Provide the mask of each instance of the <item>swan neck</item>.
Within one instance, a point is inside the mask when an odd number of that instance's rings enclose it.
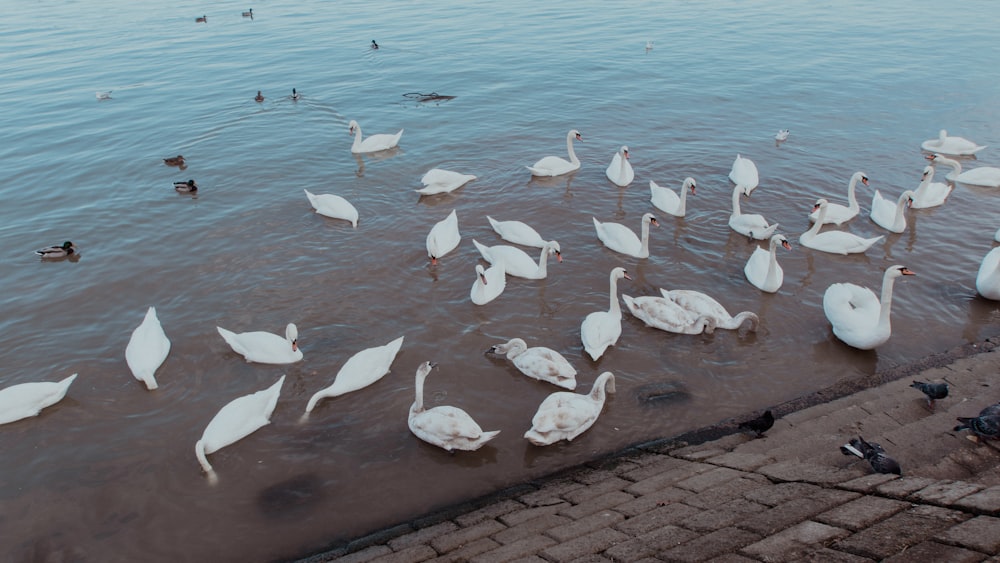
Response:
[[[620,172],[619,177],[621,180],[625,180],[626,172],[627,160],[625,152],[620,152]]]
[[[650,222],[644,219],[642,223],[641,230],[641,253],[648,255],[649,247]]]
[[[767,283],[770,284],[776,283],[777,279],[777,269],[778,265],[777,260],[777,241],[772,240],[769,247],[769,257],[768,266],[765,278]]]
[[[539,275],[544,276],[547,272],[547,265],[548,255],[550,251],[550,247],[547,245],[543,245],[541,253],[538,263],[538,271]]]
[[[881,295],[881,306],[878,325],[888,327],[890,322],[890,316],[891,306],[895,277],[888,275],[886,275],[883,280]]]
[[[741,215],[740,202],[741,190],[742,192],[741,186],[737,185],[733,192],[732,201],[733,215],[737,216]]]
[[[362,141],[362,132],[360,126],[355,125],[354,135],[354,139],[352,145],[352,149],[360,149]]]
[[[826,205],[821,205],[818,211],[816,220],[807,232],[806,235],[814,236],[818,234],[822,226],[827,214],[827,209]],[[774,258],[776,248],[772,246],[772,260]]]
[[[617,279],[613,274],[610,279],[610,289],[609,293],[610,301],[609,312],[620,315],[621,311],[617,293]]]
[[[424,382],[426,375],[422,370],[418,370],[415,380],[415,400],[411,409],[414,412],[420,412],[424,410],[423,401],[423,396]]]
[[[573,142],[575,138],[575,134],[571,132],[567,136],[567,150],[570,162],[575,165],[579,164],[579,160],[575,153],[574,146]]]
[[[852,176],[848,189],[848,199],[849,209],[852,211],[859,211],[860,209],[859,203],[856,196],[856,186],[859,180],[859,176]]]
[[[614,392],[614,379],[613,375],[606,375],[597,379],[593,388],[589,394],[590,399],[599,404],[603,404],[606,399],[606,391]]]

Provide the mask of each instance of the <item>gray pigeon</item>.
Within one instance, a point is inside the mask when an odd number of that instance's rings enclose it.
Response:
[[[891,458],[880,444],[876,443],[869,443],[859,436],[857,439],[851,439],[849,443],[840,447],[842,453],[846,455],[854,455],[860,458],[867,460],[874,471],[878,473],[893,473],[897,475],[901,475],[901,468],[898,462]]]
[[[986,439],[1000,439],[1000,410],[996,404],[983,410],[988,414],[981,413],[979,417],[958,417],[957,420],[961,423],[952,430],[956,431],[966,429],[970,430],[975,436]],[[993,412],[989,409],[995,409]]]
[[[935,402],[936,400],[945,398],[948,396],[949,388],[947,384],[943,382],[939,383],[932,383],[926,382],[914,381],[910,386],[923,392],[926,397],[928,406],[931,410],[934,410]]]

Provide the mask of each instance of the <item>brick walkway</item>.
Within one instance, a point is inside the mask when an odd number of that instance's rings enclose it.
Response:
[[[719,436],[711,440],[685,438],[651,443],[590,464],[356,540],[333,551],[304,559],[302,563],[339,562],[603,562],[715,561],[720,562],[781,561],[1000,562],[1000,445],[972,443],[965,432],[954,432],[955,416],[975,416],[983,406],[1000,401],[1000,353],[989,340],[978,347],[986,352],[956,354],[938,367],[913,366],[894,375],[892,380],[802,409],[795,402],[774,408],[778,421],[761,440],[733,432],[735,420],[699,434]],[[880,443],[903,467],[903,476],[873,474],[864,460],[841,454],[839,446],[858,434]],[[952,391],[931,413],[919,392],[908,387],[912,379],[947,380]]]

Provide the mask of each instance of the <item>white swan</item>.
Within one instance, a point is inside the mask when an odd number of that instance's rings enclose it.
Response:
[[[480,426],[463,410],[454,406],[443,405],[428,409],[424,409],[423,398],[424,380],[435,365],[429,362],[425,362],[417,368],[415,379],[415,400],[410,409],[408,417],[408,425],[412,433],[423,441],[442,448],[450,452],[454,450],[475,451],[499,434],[500,431],[483,432]]]
[[[506,356],[522,374],[537,380],[548,382],[569,390],[574,390],[577,384],[576,379],[576,370],[563,356],[554,350],[543,346],[529,347],[522,338],[514,338],[505,343],[492,346],[487,352]]]
[[[151,306],[147,311],[143,321],[132,333],[125,352],[126,361],[134,377],[145,384],[148,390],[157,389],[158,385],[154,373],[164,362],[169,352],[171,344],[164,332],[156,313],[155,308]]]
[[[76,378],[77,374],[72,375],[58,382],[32,382],[13,385],[0,390],[0,424],[5,424],[29,417],[38,415],[41,410],[62,400],[67,392],[70,385]]]
[[[777,292],[783,282],[783,269],[777,261],[776,250],[779,244],[788,251],[792,249],[785,236],[777,234],[771,237],[767,251],[758,246],[750,256],[744,268],[745,276],[751,284],[763,291],[771,293]]]
[[[487,215],[488,221],[495,232],[503,239],[509,242],[526,246],[540,248],[544,246],[547,242],[535,229],[523,222],[514,220],[502,221],[498,221]]]
[[[904,275],[915,275],[905,266],[895,265],[886,269],[883,278],[880,300],[870,289],[850,283],[835,283],[829,286],[824,294],[823,307],[826,316],[832,325],[833,332],[843,342],[853,347],[865,350],[872,349],[886,342],[891,334],[890,314],[894,279]]]
[[[679,217],[684,217],[686,213],[686,198],[688,190],[694,195],[696,188],[696,182],[692,177],[686,177],[683,183],[679,194],[667,188],[659,186],[652,180],[649,182],[652,204],[659,209],[671,215]]]
[[[622,298],[631,314],[644,322],[647,326],[661,330],[681,334],[701,334],[702,332],[710,334],[714,332],[717,322],[714,317],[705,315],[696,315],[666,297],[658,296],[647,296],[633,297],[624,294]]]
[[[303,357],[302,351],[298,349],[297,340],[298,332],[295,324],[290,323],[286,326],[285,337],[262,331],[235,333],[217,326],[219,333],[235,352],[245,357],[246,361],[268,364],[286,364],[300,361]]]
[[[755,164],[752,160],[745,158],[738,154],[733,164],[728,177],[737,185],[743,185],[746,189],[746,195],[749,195],[759,185],[759,175]]]
[[[820,198],[815,204],[814,209],[818,214],[818,218],[811,228],[800,236],[799,241],[800,245],[820,251],[844,255],[855,253],[863,253],[885,236],[883,235],[866,239],[855,234],[843,231],[833,231],[819,232],[824,222],[826,210],[829,204],[826,199]]]
[[[732,213],[729,220],[729,226],[736,232],[757,240],[767,240],[772,236],[779,225],[777,223],[773,224],[769,224],[765,218],[759,214],[745,214],[741,213],[740,204],[740,198],[742,194],[749,196],[750,192],[743,184],[737,184],[734,188],[732,198]]]
[[[914,193],[911,204],[911,208],[928,208],[942,205],[950,194],[954,186],[944,183],[932,181],[936,170],[933,166],[928,165],[924,168],[921,181]]]
[[[788,139],[790,132],[788,129],[780,129],[775,135],[775,140],[780,143],[785,141]]]
[[[452,171],[434,168],[425,173],[421,178],[421,182],[425,187],[414,191],[424,195],[431,195],[451,192],[461,187],[470,181],[478,178],[474,175],[464,174]]]
[[[649,240],[650,224],[660,226],[654,215],[646,212],[641,219],[641,238],[628,228],[623,225],[611,222],[603,223],[593,217],[593,222],[598,237],[605,246],[611,250],[637,258],[649,258]]]
[[[624,267],[616,267],[610,271],[610,305],[608,311],[598,311],[590,313],[586,316],[581,325],[581,339],[585,350],[595,362],[602,356],[608,347],[616,344],[621,334],[621,320],[622,316],[617,294],[617,281],[622,278],[631,280]]]
[[[532,426],[523,436],[536,446],[550,445],[561,440],[571,441],[587,430],[595,423],[603,408],[606,398],[606,393],[615,393],[615,381],[613,375],[609,370],[598,376],[590,393],[585,395],[562,391],[550,394],[539,406],[532,420]]]
[[[402,129],[395,134],[375,134],[363,139],[362,130],[356,121],[351,120],[349,124],[349,133],[354,137],[351,149],[351,153],[368,153],[391,149],[397,146],[403,131]]]
[[[477,264],[475,268],[476,274],[476,279],[470,292],[470,299],[476,305],[485,305],[498,297],[504,291],[506,284],[506,273],[502,260],[499,260],[488,269],[484,269],[481,264]]]
[[[431,261],[432,265],[436,265],[439,258],[454,250],[460,244],[460,237],[457,214],[457,210],[453,210],[444,220],[440,221],[433,226],[426,239],[426,249]]]
[[[537,264],[524,250],[508,245],[502,245],[486,246],[473,239],[474,246],[478,249],[484,260],[492,264],[502,260],[507,275],[529,279],[545,279],[547,275],[547,260],[549,255],[556,255],[557,261],[562,262],[561,250],[558,241],[549,241],[543,246]]]
[[[669,299],[686,310],[694,317],[711,316],[715,321],[715,328],[719,328],[731,330],[738,330],[744,323],[748,323],[748,330],[753,332],[757,330],[760,321],[758,315],[751,311],[743,311],[734,316],[729,313],[722,304],[712,297],[702,292],[682,289],[667,290],[660,288],[662,297]]]
[[[996,247],[986,254],[982,261],[977,274],[976,281],[976,288],[978,293],[987,299],[996,300],[1000,300],[1000,247]]]
[[[566,142],[569,159],[568,161],[560,157],[554,156],[546,156],[539,160],[532,166],[527,167],[533,176],[559,176],[579,169],[581,165],[579,160],[574,151],[573,140],[580,140],[582,143],[582,136],[577,130],[573,129],[567,133]]]
[[[830,223],[840,225],[852,219],[860,213],[860,207],[856,195],[856,186],[859,181],[868,186],[870,181],[865,173],[858,171],[851,176],[848,187],[848,206],[835,203],[829,203],[826,210],[826,217],[823,224]],[[819,209],[814,209],[809,215],[810,222],[816,222],[819,216]]]
[[[309,201],[317,214],[336,219],[348,220],[356,229],[359,216],[357,209],[349,202],[342,197],[334,194],[325,194],[315,195],[308,190],[304,190]]]
[[[327,387],[318,391],[312,395],[308,402],[305,413],[310,413],[321,399],[339,396],[369,386],[384,377],[389,371],[390,367],[402,345],[404,337],[402,336],[385,345],[373,347],[358,352],[348,359],[338,372],[333,383]]]
[[[275,408],[285,376],[283,374],[276,383],[264,390],[236,398],[221,408],[208,424],[201,438],[195,445],[196,458],[213,483],[216,479],[214,471],[206,456],[243,438],[269,423],[271,415]]]
[[[606,175],[611,182],[621,187],[625,187],[633,181],[634,177],[634,172],[629,161],[629,150],[627,146],[622,146],[614,155],[610,164],[606,170]]]
[[[948,136],[946,129],[940,129],[938,138],[924,141],[921,145],[922,149],[929,152],[934,152],[951,155],[962,156],[973,155],[987,147],[985,146],[980,146],[969,140],[959,136]]]
[[[880,192],[876,188],[873,198],[870,214],[872,221],[884,228],[895,233],[902,233],[905,229],[907,225],[905,213],[906,208],[912,203],[914,192],[911,190],[904,191],[899,197],[895,203],[881,196]]]
[[[961,165],[957,160],[951,159],[936,153],[925,157],[936,164],[945,164],[951,167],[953,171],[945,175],[946,179],[965,184],[972,185],[990,187],[1000,187],[1000,168],[992,167],[979,167],[963,172]]]

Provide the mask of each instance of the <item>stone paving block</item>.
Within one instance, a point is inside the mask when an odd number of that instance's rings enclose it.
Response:
[[[984,488],[982,485],[960,481],[940,481],[913,493],[910,498],[919,501],[942,505],[949,505],[968,495],[978,492]]]
[[[589,534],[572,539],[547,548],[541,552],[542,558],[559,563],[580,561],[584,556],[601,552],[620,542],[628,540],[628,536],[616,530],[609,528],[599,528]]]
[[[703,461],[709,458],[717,456],[727,452],[721,448],[705,448],[703,444],[672,451],[670,455],[674,457],[678,457],[690,461]]]
[[[716,466],[694,462],[682,462],[682,465],[663,472],[653,474],[641,480],[637,481],[623,491],[637,496],[651,493],[664,488],[674,486],[679,482],[698,474],[716,468]]]
[[[982,561],[987,557],[983,554],[957,547],[945,545],[931,541],[926,541],[910,547],[904,551],[881,561],[884,563],[976,563]]]
[[[894,474],[884,474],[872,473],[838,484],[837,487],[844,489],[867,494],[873,492],[879,486],[889,481],[894,480],[900,477]]]
[[[457,549],[450,551],[445,554],[433,559],[427,560],[434,563],[464,563],[474,556],[494,549],[500,546],[499,543],[490,538],[480,538]]]
[[[508,528],[503,524],[496,520],[486,520],[475,525],[464,528],[458,528],[446,533],[424,539],[430,545],[439,553],[446,553],[478,539],[492,535]]]
[[[905,499],[914,492],[936,483],[936,480],[916,477],[905,477],[905,476],[885,483],[876,487],[876,491],[881,494],[895,498]]]
[[[710,510],[702,510],[680,521],[685,528],[700,532],[709,532],[724,528],[731,527],[745,519],[754,518],[755,514],[769,509],[765,506],[742,498],[738,498]]]
[[[492,539],[502,544],[508,544],[536,534],[543,534],[550,529],[555,527],[564,525],[573,522],[573,520],[564,516],[553,514],[549,514],[530,520],[524,522],[491,535]]]
[[[773,480],[789,482],[805,482],[823,485],[832,485],[849,481],[858,477],[860,472],[855,469],[839,469],[835,467],[817,465],[796,461],[784,461],[767,465],[757,469],[758,473],[762,474]]]
[[[405,549],[381,556],[373,560],[373,563],[419,563],[437,557],[437,552],[428,545],[415,545]]]
[[[800,561],[804,561],[818,563],[871,563],[875,560],[823,547],[815,547],[810,550],[801,554],[802,556]]]
[[[412,546],[426,543],[438,536],[452,532],[458,529],[457,525],[449,520],[438,524],[417,530],[411,533],[400,536],[389,541],[388,546],[394,551],[400,551]]]
[[[750,530],[763,536],[771,535],[784,528],[812,518],[813,516],[854,499],[858,497],[857,493],[832,489],[820,489],[809,497],[794,499],[759,513],[754,514],[752,519],[746,519],[737,525],[741,528]]]
[[[949,528],[969,518],[969,516],[960,512],[930,505],[918,505],[871,526],[833,544],[832,548],[875,559],[885,559],[932,537],[942,530]]]
[[[673,487],[669,487],[649,494],[643,495],[621,504],[613,506],[612,508],[628,517],[633,517],[663,505],[681,501],[695,493]]]
[[[695,538],[699,534],[676,526],[666,525],[621,542],[607,549],[605,553],[608,557],[617,562],[630,562],[652,556],[659,551],[669,549]]]
[[[674,525],[701,512],[700,510],[680,503],[675,503],[662,506],[615,524],[615,528],[629,535],[636,536],[650,531],[662,526]]]
[[[620,491],[633,484],[631,482],[615,476],[613,476],[596,483],[564,493],[562,498],[574,504],[579,504],[606,493],[614,491]]]
[[[964,497],[956,502],[956,506],[987,513],[993,513],[1000,514],[1000,485],[993,486],[968,496]]]
[[[392,550],[387,545],[376,545],[336,558],[337,563],[363,563],[372,561],[381,556],[392,554]]]
[[[574,521],[569,522],[551,529],[546,532],[550,537],[562,542],[587,534],[602,528],[609,528],[626,518],[619,513],[609,510],[604,510]]]
[[[586,485],[595,485],[607,480],[619,478],[619,474],[614,471],[613,468],[607,467],[609,468],[590,468],[580,472],[573,477],[573,480]]]
[[[748,531],[735,528],[725,528],[711,533],[700,536],[690,541],[673,548],[662,551],[658,554],[659,558],[671,561],[690,562],[701,561],[737,550],[760,539],[759,535]]]
[[[734,553],[730,553],[706,560],[706,563],[758,563],[758,560],[748,558]]]
[[[1000,518],[985,516],[978,516],[939,533],[934,539],[943,543],[955,545],[989,554],[1000,554]]]
[[[760,488],[774,485],[764,477],[754,474],[744,474],[748,477],[742,477],[717,486],[712,487],[707,490],[692,495],[684,499],[685,504],[706,509],[712,508]]]
[[[562,495],[568,492],[586,487],[581,483],[568,479],[558,479],[546,483],[539,488],[539,490],[527,493],[518,497],[517,500],[530,507],[550,505],[559,502],[563,500]]]
[[[593,513],[607,509],[614,506],[629,502],[635,498],[631,495],[622,491],[612,491],[597,497],[592,498],[580,504],[561,508],[557,513],[574,519],[578,519]]]
[[[524,504],[512,499],[506,499],[495,503],[490,504],[482,508],[458,516],[453,519],[454,522],[463,527],[474,525],[479,523],[485,520],[494,519],[504,514],[525,508]]]
[[[824,543],[847,536],[850,532],[843,529],[812,521],[805,521],[747,546],[741,549],[741,553],[770,562],[780,562],[802,560],[802,555],[814,549],[816,545]]]
[[[483,553],[474,556],[469,559],[470,563],[504,563],[524,557],[535,554],[550,546],[554,545],[556,541],[544,535],[534,535]]]
[[[746,475],[746,473],[732,469],[723,467],[716,467],[716,468],[697,474],[677,483],[675,486],[682,489],[690,490],[694,492],[701,492],[718,485],[727,483]]]
[[[515,526],[526,521],[546,515],[555,514],[560,510],[571,506],[567,501],[559,501],[558,502],[548,505],[522,509],[502,515],[496,519],[508,526]]]
[[[755,453],[747,453],[727,452],[707,459],[706,462],[712,464],[748,472],[753,471],[762,466],[772,462],[772,458],[768,455]]]
[[[817,515],[812,519],[826,524],[855,531],[862,529],[911,507],[910,503],[897,500],[874,496],[863,496]]]
[[[789,482],[777,484],[773,486],[756,489],[744,494],[744,497],[752,501],[769,506],[775,506],[793,499],[807,497],[818,492],[821,488],[813,484]]]
[[[675,469],[689,465],[688,461],[661,454],[646,454],[648,456],[636,461],[642,466],[640,468],[620,474],[621,477],[634,482],[640,481],[659,474]]]

